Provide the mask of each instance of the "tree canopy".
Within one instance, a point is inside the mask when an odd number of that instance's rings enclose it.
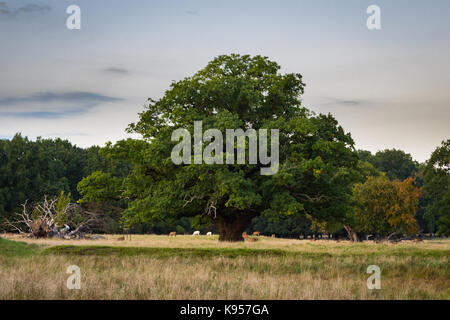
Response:
[[[393,149],[384,149],[386,150],[379,151],[372,155],[371,152],[363,150],[358,150],[358,154],[361,160],[366,161],[370,163],[378,170],[386,173],[387,177],[392,180],[396,179],[403,180],[409,177],[413,177],[417,174],[419,170],[419,166],[418,162],[413,160],[411,155],[401,150]]]
[[[426,197],[429,201],[424,218],[434,225],[438,224],[438,233],[445,235],[450,235],[450,139],[442,142],[441,146],[435,149],[427,163],[424,172],[424,186]]]
[[[219,56],[194,75],[173,83],[160,100],[149,99],[147,109],[142,112],[138,122],[130,125],[128,130],[142,135],[143,141],[127,140],[110,147],[110,152],[119,156],[134,155],[129,157],[134,165],[134,171],[125,179],[123,195],[133,200],[123,214],[129,222],[144,221],[165,217],[206,215],[212,219],[218,227],[221,240],[235,241],[242,239],[241,234],[255,216],[297,215],[306,213],[319,220],[339,219],[347,209],[351,187],[358,160],[350,134],[346,133],[331,115],[316,115],[302,106],[300,97],[305,90],[301,75],[295,73],[281,74],[279,65],[265,57],[233,55]],[[275,175],[265,176],[260,174],[261,164],[214,164],[176,165],[171,160],[171,152],[175,144],[171,139],[172,132],[178,128],[185,128],[193,135],[194,121],[202,121],[203,130],[215,128],[223,132],[227,129],[279,129],[279,170]]]

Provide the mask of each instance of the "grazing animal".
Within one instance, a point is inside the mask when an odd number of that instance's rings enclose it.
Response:
[[[252,235],[256,236],[260,236],[260,232],[258,231],[256,231],[252,233],[254,234]]]
[[[119,241],[124,241],[125,239],[125,237],[121,236],[123,237],[120,237],[116,240]]]
[[[207,232],[207,236],[212,236],[212,232]]]
[[[194,231],[193,236],[196,235],[200,235],[200,231]]]
[[[247,239],[248,237],[247,233],[245,232],[242,233],[242,238]]]
[[[251,242],[255,242],[258,241],[258,238],[249,238],[250,243]]]
[[[176,232],[171,232],[170,231],[169,236],[176,236]]]
[[[276,237],[275,234],[272,234],[271,237],[274,238]]]
[[[414,243],[421,242],[424,240],[420,238],[415,238],[413,241]]]

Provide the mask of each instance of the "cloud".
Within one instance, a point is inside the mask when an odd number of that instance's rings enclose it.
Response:
[[[7,15],[7,16],[11,14],[13,12],[11,12],[6,4],[7,3],[1,2],[0,3],[0,15],[3,14],[3,15]]]
[[[10,17],[15,17],[21,13],[35,13],[49,11],[51,10],[51,7],[46,5],[32,4],[33,3],[27,4],[25,5],[14,10],[15,9],[10,9],[6,3],[4,2],[0,2],[0,15],[4,15]]]
[[[124,99],[107,96],[98,93],[79,91],[73,91],[69,92],[56,93],[52,92],[39,92],[24,96],[20,96],[0,98],[0,116],[9,117],[32,118],[57,118],[80,115],[87,112],[98,105],[104,103],[121,101]]]
[[[51,9],[49,6],[45,5],[32,4],[28,4],[24,6],[17,9],[16,12],[18,13],[23,12],[28,13],[46,11],[50,11]]]
[[[331,97],[326,97],[327,102],[323,103],[323,105],[329,105],[346,106],[350,106],[348,107],[354,106],[354,107],[367,105],[371,102],[365,100],[357,99],[347,99]]]
[[[192,10],[188,10],[184,12],[187,14],[192,15],[197,15],[198,13],[198,11]]]
[[[118,74],[121,75],[125,75],[131,73],[127,70],[122,68],[114,67],[111,67],[101,70],[108,73]]]
[[[40,92],[32,94],[27,96],[13,97],[0,98],[0,106],[4,105],[21,104],[19,103],[34,102],[44,103],[51,102],[109,102],[122,100],[123,99],[106,96],[96,93],[80,91],[74,91],[72,92],[57,93],[47,92]]]
[[[60,111],[46,111],[14,112],[0,112],[0,116],[7,117],[15,117],[28,119],[32,118],[43,119],[55,119],[64,117],[80,115],[86,112],[88,108],[79,108],[77,109],[68,110]]]

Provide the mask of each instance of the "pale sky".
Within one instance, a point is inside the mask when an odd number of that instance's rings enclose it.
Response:
[[[156,0],[150,1],[76,0],[44,0],[40,1],[0,0],[0,138],[11,138],[17,131],[30,137],[61,137],[83,147],[126,138],[125,127],[136,120],[147,99],[161,97],[171,82],[194,74],[217,55],[233,53],[267,56],[282,66],[282,72],[302,73],[306,86],[303,105],[316,112],[332,113],[347,132],[351,132],[358,148],[373,151],[388,148],[398,148],[412,154],[417,161],[424,161],[441,141],[450,137],[450,1],[375,0],[253,1],[218,0],[190,1]],[[66,7],[75,3],[81,7],[81,30],[67,30],[66,25]],[[381,30],[368,30],[366,8],[374,3],[381,8]]]

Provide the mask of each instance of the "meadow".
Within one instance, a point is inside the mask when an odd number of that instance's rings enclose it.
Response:
[[[404,241],[398,244],[365,242],[361,243],[339,242],[328,240],[296,240],[260,237],[258,242],[226,243],[219,242],[217,236],[182,236],[132,235],[130,240],[118,241],[119,235],[106,235],[106,239],[94,240],[31,239],[12,234],[3,234],[0,239],[0,299],[450,299],[450,239],[437,239],[420,242]],[[69,276],[66,272],[68,265],[78,265],[81,270],[81,290],[67,290],[66,281]],[[366,283],[369,276],[366,272],[368,265],[378,265],[381,269],[381,289],[368,290]]]

